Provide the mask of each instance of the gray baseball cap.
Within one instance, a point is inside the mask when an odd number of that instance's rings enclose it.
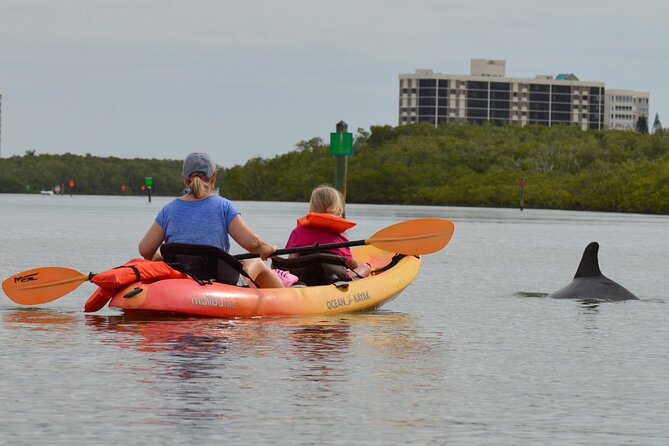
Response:
[[[201,152],[193,152],[186,157],[183,164],[183,176],[188,179],[193,172],[203,172],[207,178],[211,178],[216,171],[216,166],[212,163],[208,154]]]

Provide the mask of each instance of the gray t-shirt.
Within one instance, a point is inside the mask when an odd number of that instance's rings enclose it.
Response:
[[[228,200],[218,195],[214,195],[203,199],[191,201],[178,198],[165,205],[157,215],[156,221],[164,231],[166,243],[187,243],[208,245],[218,247],[228,252],[230,247],[228,228],[233,219],[239,214],[238,209]]]

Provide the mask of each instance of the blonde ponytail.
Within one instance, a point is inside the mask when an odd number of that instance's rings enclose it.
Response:
[[[198,199],[206,197],[210,192],[210,184],[198,176],[192,176],[191,183],[187,186],[190,188],[190,192],[194,198]]]

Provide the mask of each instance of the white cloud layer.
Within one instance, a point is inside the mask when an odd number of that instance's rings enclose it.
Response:
[[[268,157],[287,152],[299,141],[316,136],[326,137],[340,119],[347,121],[351,130],[372,125],[397,124],[398,75],[422,67],[455,74],[468,74],[470,58],[507,59],[507,76],[521,77],[572,72],[584,80],[604,81],[607,87],[651,92],[651,121],[656,111],[669,125],[669,97],[666,24],[669,18],[669,3],[662,0],[623,1],[461,0],[342,0],[335,3],[317,0],[175,1],[159,0],[0,0],[0,93],[2,97],[2,157],[34,150],[40,153],[91,153],[99,156],[178,158],[193,150],[209,151],[218,163],[229,166],[256,156]]]

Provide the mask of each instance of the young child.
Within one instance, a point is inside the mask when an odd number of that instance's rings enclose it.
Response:
[[[286,244],[286,248],[305,246],[319,244],[336,243],[350,241],[341,233],[356,225],[355,222],[342,218],[344,203],[341,193],[332,187],[323,185],[316,188],[312,191],[309,207],[309,213],[303,217],[297,220],[297,227],[292,231]],[[353,279],[364,278],[372,272],[369,264],[357,262],[352,256],[350,248],[343,247],[329,250],[327,252],[344,257],[346,261],[346,265],[350,272],[349,276]],[[296,257],[300,254],[292,254],[288,257]]]

